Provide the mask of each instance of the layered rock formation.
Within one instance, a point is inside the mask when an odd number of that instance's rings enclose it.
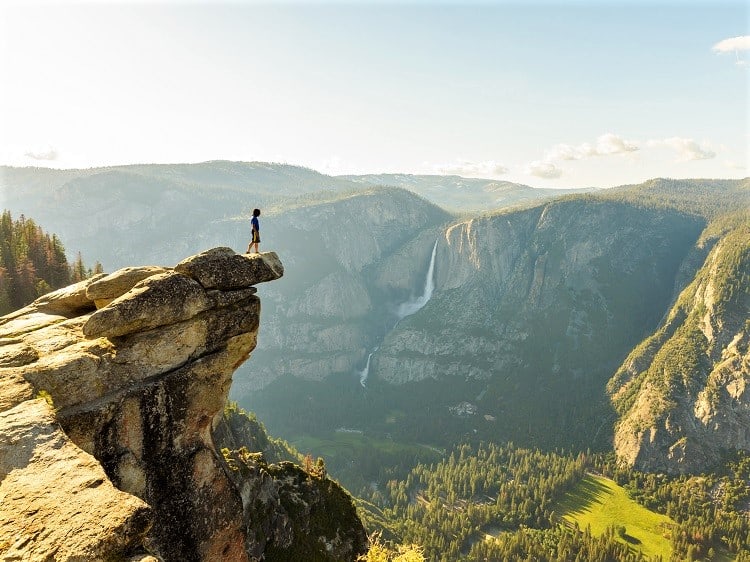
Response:
[[[130,268],[94,278],[43,297],[28,307],[0,319],[0,554],[4,559],[51,560],[258,560],[302,549],[320,560],[350,560],[365,549],[366,536],[347,494],[330,481],[301,473],[293,466],[268,465],[261,456],[248,456],[241,472],[229,465],[213,432],[219,426],[234,370],[246,360],[256,345],[260,307],[254,284],[281,278],[284,269],[275,254],[238,255],[228,248],[217,248],[185,260],[173,268]],[[311,524],[332,501],[341,507],[342,520],[326,520],[328,525]],[[284,503],[291,496],[297,504]]]

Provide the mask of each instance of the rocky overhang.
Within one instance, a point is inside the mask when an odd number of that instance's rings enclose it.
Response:
[[[29,306],[0,319],[0,556],[4,560],[127,560],[231,561],[260,560],[268,553],[282,554],[287,549],[310,552],[319,560],[352,560],[366,548],[366,535],[346,492],[329,482],[306,480],[307,513],[325,509],[331,491],[348,515],[309,536],[293,530],[311,528],[285,511],[283,499],[298,492],[289,493],[290,469],[298,481],[307,479],[295,469],[267,465],[260,457],[243,472],[244,481],[230,467],[213,435],[221,420],[233,374],[256,346],[261,304],[254,285],[282,277],[284,268],[274,252],[242,256],[227,248],[214,248],[171,267],[132,267],[96,277],[43,296]]]

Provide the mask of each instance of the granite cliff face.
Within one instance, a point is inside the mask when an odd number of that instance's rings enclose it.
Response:
[[[365,549],[366,536],[348,495],[331,481],[309,475],[291,463],[268,464],[261,454],[250,454],[237,443],[236,433],[220,428],[233,371],[248,358],[256,344],[261,306],[254,284],[281,278],[284,270],[275,253],[245,256],[226,248],[216,248],[183,261],[174,268],[138,267],[100,276],[44,296],[30,306],[0,319],[0,554],[4,559],[53,560],[241,560],[281,559],[289,552],[306,551],[312,560],[352,560]],[[339,518],[320,515],[335,504]]]
[[[703,236],[699,246],[709,253],[694,279],[681,293],[661,327],[632,352],[609,383],[609,391],[620,415],[614,439],[615,450],[622,461],[641,470],[672,472],[696,472],[710,469],[728,453],[736,449],[750,451],[750,270],[750,217],[745,213],[738,216],[736,226],[717,236]]]
[[[469,433],[489,439],[506,439],[546,447],[609,448],[616,415],[605,393],[606,384],[628,353],[655,329],[673,298],[676,275],[705,225],[703,218],[675,210],[578,196],[528,208],[448,223],[424,220],[410,221],[417,229],[362,268],[339,272],[337,280],[322,279],[296,298],[278,299],[277,324],[259,353],[275,351],[279,357],[271,371],[288,375],[274,382],[263,376],[245,402],[277,427],[291,416],[276,415],[268,405],[300,388],[296,411],[337,410],[324,396],[347,384],[354,387],[365,377],[369,395],[378,397],[377,408],[351,390],[353,408],[329,419],[329,427],[375,428],[385,433],[403,431],[404,439],[432,439],[439,443]],[[436,242],[431,298],[414,314],[398,319],[399,305],[423,293]],[[313,243],[310,255],[328,264],[329,255]],[[321,379],[320,396],[313,385],[303,385],[293,378]],[[359,292],[342,281],[351,274],[358,280]],[[408,234],[405,221],[397,232]]]
[[[646,326],[653,330],[670,301],[677,269],[702,229],[702,222],[675,212],[634,208],[630,205],[581,199],[555,202],[532,209],[465,221],[448,228],[438,242],[435,269],[435,294],[425,307],[390,331],[372,359],[370,376],[395,384],[435,381],[445,386],[444,395],[454,395],[454,402],[444,404],[446,409],[463,400],[478,405],[480,414],[493,416],[513,440],[544,439],[561,433],[561,428],[584,444],[600,439],[604,446],[609,432],[601,424],[613,415],[602,399],[605,383],[629,351],[644,337]],[[472,382],[472,390],[462,391],[461,381]]]

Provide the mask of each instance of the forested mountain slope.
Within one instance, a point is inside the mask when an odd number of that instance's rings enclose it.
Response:
[[[744,211],[716,221],[700,239],[698,246],[710,251],[703,265],[689,285],[683,290],[662,326],[633,351],[609,383],[609,390],[620,415],[615,438],[615,449],[623,460],[644,470],[692,472],[712,466],[733,449],[750,450],[750,266],[750,212]]]
[[[662,178],[657,178],[637,185],[623,186],[598,192],[595,197],[606,199],[626,201],[643,206],[667,207],[702,216],[708,220],[712,220],[727,213],[750,208],[750,178],[739,180],[701,179],[684,179],[678,180]]]
[[[750,561],[750,520],[748,516],[750,457],[732,458],[713,474],[672,477],[643,473],[618,466],[612,456],[543,452],[507,444],[481,443],[475,446],[462,445],[450,451],[440,463],[419,463],[402,479],[389,481],[384,488],[367,494],[370,501],[360,501],[360,508],[370,529],[378,529],[397,542],[422,545],[428,561],[446,560],[472,562],[495,560],[548,562],[601,561],[621,562]],[[577,520],[592,516],[594,512],[616,523],[577,524]]]

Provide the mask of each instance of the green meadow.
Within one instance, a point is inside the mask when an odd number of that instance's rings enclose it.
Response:
[[[589,474],[558,504],[558,509],[564,519],[571,523],[577,523],[582,530],[589,526],[593,535],[597,536],[602,534],[611,526],[618,528],[624,527],[625,531],[618,539],[650,557],[660,555],[665,560],[669,560],[672,551],[669,536],[675,522],[665,515],[648,510],[629,497],[625,489],[609,479]]]

